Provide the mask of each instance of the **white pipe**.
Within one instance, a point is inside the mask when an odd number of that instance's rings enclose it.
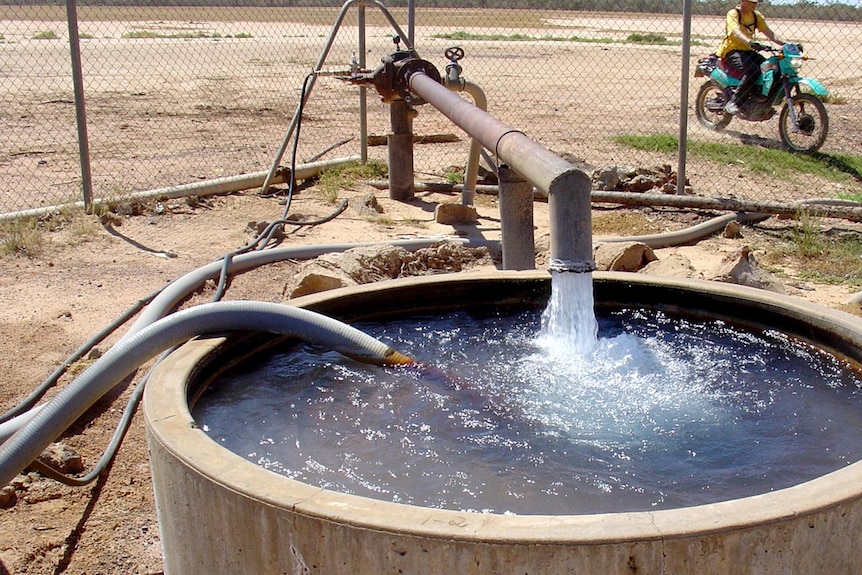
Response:
[[[177,312],[133,334],[113,347],[40,409],[28,422],[0,447],[0,485],[6,485],[35,459],[57,437],[70,426],[96,401],[141,365],[163,351],[196,336],[212,333],[247,330],[264,331],[292,336],[328,347],[361,361],[380,364],[404,364],[413,362],[410,358],[368,335],[339,321],[305,309],[267,302],[233,301],[205,304]]]
[[[202,196],[232,193],[256,188],[260,188],[268,172],[251,173],[144,191],[94,200],[93,205],[115,204],[119,201],[140,201],[157,198],[177,198],[189,196]],[[305,164],[296,167],[296,179],[300,180],[314,177],[324,170],[360,161],[360,156],[350,156],[342,158]],[[29,217],[38,217],[73,207],[84,208],[85,204],[79,201],[60,205],[50,206],[0,214],[0,221],[7,221]],[[272,181],[276,183],[283,183],[290,170],[280,170]]]

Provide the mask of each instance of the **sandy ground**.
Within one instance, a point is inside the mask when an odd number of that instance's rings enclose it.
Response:
[[[42,234],[43,249],[30,255],[0,255],[0,409],[12,407],[81,345],[136,302],[176,278],[247,244],[253,236],[248,223],[278,220],[284,208],[277,197],[263,197],[254,192],[190,201],[150,202],[131,215],[115,215],[106,229],[95,216],[68,216],[55,219]],[[0,573],[41,574],[161,574],[161,550],[142,420],[137,415],[113,465],[95,483],[84,487],[67,487],[33,473],[20,477],[0,516]],[[458,201],[453,194],[417,193],[414,202],[390,201],[386,192],[355,184],[340,189],[338,197],[355,200],[373,192],[384,212],[378,218],[368,218],[351,209],[321,226],[288,229],[281,245],[353,243],[436,236],[500,238],[499,211],[495,197],[477,197],[478,221],[475,225],[452,226],[435,223],[433,213],[437,203]],[[606,144],[592,134],[565,128],[565,114],[605,116],[615,103],[600,94],[567,99],[563,110],[551,109],[549,95],[560,88],[549,74],[541,85],[526,78],[483,78],[481,61],[499,57],[500,46],[489,42],[467,46],[471,73],[492,92],[517,83],[529,86],[508,121],[526,127],[552,150],[569,152],[595,166],[626,158],[625,152]],[[832,307],[841,307],[854,294],[851,285],[820,285],[802,277],[796,262],[780,257],[777,246],[788,238],[792,223],[772,218],[759,224],[744,227],[740,238],[709,237],[693,245],[658,250],[660,259],[682,252],[703,276],[744,245],[750,245],[792,295]],[[97,461],[142,370],[98,404],[61,438],[62,443],[81,455],[87,469]],[[633,235],[679,229],[699,222],[711,214],[654,209],[620,209],[596,206],[593,215],[595,234]],[[274,111],[233,108],[204,125],[196,114],[170,139],[149,141],[162,160],[184,145],[182,138],[216,138],[205,127],[249,143],[251,120]],[[299,264],[287,262],[244,273],[231,281],[226,298],[281,301],[283,288]],[[104,125],[133,131],[143,119],[131,94],[113,94],[114,99],[94,97],[93,112],[107,108]],[[335,205],[322,200],[315,186],[298,192],[289,214],[320,217],[331,213]],[[859,115],[855,107],[843,107],[834,136],[854,152],[858,149]],[[746,181],[746,190],[756,196],[778,190],[806,198],[812,185],[804,181],[775,184]],[[144,171],[151,158],[141,155],[130,168],[118,158],[101,158],[102,173]],[[731,166],[709,185],[731,190],[745,173]],[[547,234],[547,203],[535,203],[536,237]],[[237,159],[246,157],[252,147],[243,147],[218,163],[230,175]],[[255,146],[263,146],[261,170],[278,135],[269,129]],[[823,221],[822,226],[836,232],[858,233],[858,227],[841,221]],[[188,171],[180,178],[165,162],[162,184],[187,182]],[[336,138],[325,131],[307,146],[317,152]],[[208,302],[214,286],[207,286],[184,305]],[[425,133],[447,132],[449,126],[435,121],[423,126]],[[631,48],[606,50],[605,58],[625,59]],[[125,325],[97,347],[104,352],[125,331]],[[576,60],[589,50],[562,51],[557,56]],[[521,45],[509,55],[529,62],[530,56]],[[614,80],[636,85],[643,77],[633,76]],[[567,20],[558,26],[580,30],[581,23]],[[848,80],[853,98],[859,86],[858,77]],[[667,121],[672,125],[677,113],[668,106]],[[60,170],[56,181],[70,178]],[[452,157],[464,158],[463,149]],[[68,170],[74,179],[74,162]]]

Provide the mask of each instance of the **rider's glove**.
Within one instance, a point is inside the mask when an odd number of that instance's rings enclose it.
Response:
[[[750,42],[749,46],[751,50],[758,51],[765,50],[766,46],[760,43],[756,42]]]

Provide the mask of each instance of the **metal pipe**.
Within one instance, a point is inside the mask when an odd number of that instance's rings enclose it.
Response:
[[[412,120],[417,114],[416,110],[403,100],[398,99],[393,101],[390,106],[390,120],[392,131],[387,138],[389,173],[389,194],[391,199],[402,201],[411,201],[414,197],[414,168]]]
[[[474,201],[478,179],[479,160],[483,145],[474,136],[471,140],[467,164],[465,171],[463,188],[461,194],[461,205],[472,205]],[[471,96],[476,107],[483,111],[487,111],[487,99],[483,90],[478,85],[460,78],[453,83],[447,75],[444,79],[446,87],[451,90],[465,92]]]
[[[411,43],[415,43],[415,0],[408,0],[408,35]]]
[[[862,223],[862,203],[851,201],[843,201],[827,198],[816,198],[787,203],[728,199],[658,193],[643,193],[593,190],[591,194],[592,202],[599,203],[638,206],[689,208],[723,211],[774,214],[793,217],[802,212],[815,216],[837,218]],[[414,182],[415,191],[457,192],[464,189],[464,185],[439,182]],[[476,185],[476,191],[486,194],[494,195],[499,193],[499,185]],[[363,180],[364,183],[380,189],[387,189],[388,182],[381,180]],[[534,190],[534,198],[539,201],[547,200],[547,193],[541,190]]]
[[[359,88],[359,119],[360,151],[361,161],[364,165],[368,160],[368,129],[367,86],[361,85]],[[365,6],[358,7],[358,30],[359,34],[358,43],[358,55],[357,64],[360,70],[364,70],[367,64],[366,51],[366,15]]]
[[[258,172],[249,174],[245,174],[133,193],[121,196],[114,196],[108,199],[95,199],[93,205],[114,204],[118,201],[141,201],[156,198],[177,198],[189,196],[202,196],[232,193],[260,187],[269,172]],[[312,177],[327,169],[361,161],[359,156],[346,157],[301,165],[296,167],[296,178],[300,180]],[[37,217],[73,207],[86,207],[82,201],[71,203],[0,214],[0,221],[7,221],[29,217]],[[270,179],[270,183],[281,183],[285,181],[287,170],[280,170]]]
[[[262,190],[266,190],[275,174],[285,153],[290,140],[299,123],[305,103],[311,93],[316,82],[317,73],[320,72],[333,45],[338,32],[349,8],[355,5],[364,6],[376,6],[381,10],[384,16],[404,43],[408,50],[413,50],[413,43],[402,30],[386,7],[379,0],[348,0],[342,7],[338,15],[325,45],[315,65],[305,93],[304,99],[300,101],[275,157],[271,167],[261,187]]]
[[[533,207],[533,186],[522,177],[518,172],[504,165],[499,167],[498,173],[500,186],[499,199],[501,228],[502,256],[502,265],[504,270],[522,270],[535,269],[535,249]]]
[[[680,92],[680,122],[678,144],[678,160],[676,194],[685,194],[687,148],[688,105],[689,85],[691,30],[692,0],[683,0],[683,24]]]
[[[594,266],[592,254],[590,180],[585,173],[531,140],[525,135],[491,116],[439,84],[423,72],[417,71],[408,78],[408,87],[466,132],[477,139],[501,160],[517,171],[534,186],[548,193],[549,201],[551,237],[551,254],[556,271],[591,271]]]

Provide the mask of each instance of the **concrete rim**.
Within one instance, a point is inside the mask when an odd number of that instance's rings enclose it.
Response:
[[[436,538],[497,543],[590,544],[694,537],[794,519],[862,498],[862,461],[825,475],[792,487],[760,495],[694,507],[658,511],[559,516],[478,514],[425,508],[342,494],[304,484],[265,470],[214,443],[195,423],[188,409],[188,384],[202,360],[217,352],[224,338],[210,338],[191,341],[164,361],[150,379],[144,398],[144,415],[150,435],[192,470],[231,490],[264,503],[333,522],[375,530]],[[801,318],[845,342],[848,347],[862,348],[862,322],[853,316],[787,296],[740,286],[702,281],[608,272],[593,274],[597,303],[600,299],[601,286],[622,283],[637,289],[649,287],[668,288],[706,295],[710,298],[741,302],[756,309]],[[548,272],[497,272],[413,278],[337,290],[294,300],[293,305],[312,308],[350,294],[372,294],[380,298],[390,289],[439,290],[442,284],[469,279],[484,283],[511,280],[548,282]]]

